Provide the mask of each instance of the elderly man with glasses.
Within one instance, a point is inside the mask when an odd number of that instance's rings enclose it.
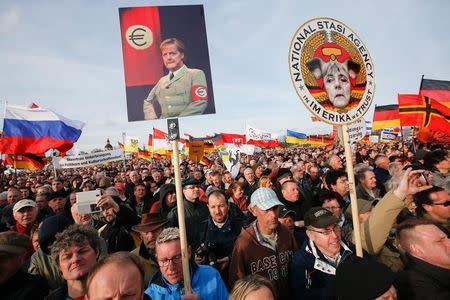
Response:
[[[321,207],[312,207],[305,215],[305,222],[307,238],[304,245],[300,249],[295,252],[290,268],[290,284],[295,296],[293,299],[333,299],[333,279],[335,275],[337,266],[342,262],[347,260],[355,256],[354,248],[351,248],[341,240],[341,228],[338,224],[340,220],[328,210]]]
[[[185,293],[185,288],[183,284],[183,274],[182,267],[181,248],[179,232],[178,228],[166,228],[161,232],[156,241],[156,256],[159,267],[159,271],[153,276],[145,292],[152,299],[180,299]],[[190,299],[211,299],[224,300],[228,299],[228,291],[217,270],[210,266],[202,265],[198,265],[191,261],[190,267],[191,286],[195,296]],[[188,248],[188,255],[191,256],[191,248]]]

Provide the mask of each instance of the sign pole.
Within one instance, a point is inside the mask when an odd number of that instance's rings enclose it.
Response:
[[[174,167],[177,204],[178,222],[179,228],[181,249],[184,286],[187,294],[193,294],[190,277],[189,264],[188,247],[185,223],[185,218],[181,180],[178,143],[179,133],[178,119],[168,119],[168,135],[170,140],[171,140],[173,152],[172,163]]]
[[[343,138],[345,154],[347,171],[348,178],[349,182],[350,196],[352,212],[353,228],[354,237],[355,241],[356,251],[357,256],[362,257],[362,247],[360,231],[359,213],[358,212],[357,199],[355,186],[351,147],[350,146],[350,142],[347,124],[343,124],[342,127]]]

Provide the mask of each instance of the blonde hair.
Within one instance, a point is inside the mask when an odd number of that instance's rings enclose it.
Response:
[[[275,300],[275,293],[274,288],[270,280],[260,275],[254,274],[245,277],[237,281],[236,281],[230,294],[229,300],[244,300],[251,292],[255,291],[264,287],[268,288],[271,292]]]
[[[175,227],[170,227],[166,228],[161,232],[156,241],[157,246],[158,245],[172,241],[181,239],[180,238],[179,229]]]

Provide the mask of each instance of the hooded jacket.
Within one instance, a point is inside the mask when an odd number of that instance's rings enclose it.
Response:
[[[288,285],[289,271],[289,264],[292,259],[293,254],[297,247],[294,237],[287,228],[279,223],[276,229],[278,235],[277,246],[275,249],[262,239],[261,235],[258,231],[255,220],[249,227],[242,231],[236,241],[232,254],[229,271],[229,285],[233,286],[236,281],[247,275],[258,274],[271,280],[277,292],[277,299],[290,299],[290,293]]]
[[[159,193],[159,201],[155,202],[152,206],[150,210],[150,213],[158,213],[165,219],[169,213],[176,205],[176,203],[171,207],[167,206],[167,205],[164,200],[167,194],[173,192],[175,192],[175,185],[173,184],[165,184],[161,186]]]

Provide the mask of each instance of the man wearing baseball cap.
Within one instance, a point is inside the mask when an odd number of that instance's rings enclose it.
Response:
[[[26,258],[27,249],[31,242],[28,236],[15,232],[0,232],[0,283],[1,299],[7,300],[12,299],[16,300],[21,299],[43,299],[48,293],[49,289],[45,280],[37,276],[29,274],[21,270]]]
[[[282,204],[278,199],[274,191],[268,188],[259,188],[252,194],[249,209],[257,219],[244,230],[241,233],[237,239],[232,254],[229,273],[229,286],[233,286],[234,282],[246,276],[255,273],[267,278],[273,282],[277,292],[277,299],[291,299],[290,291],[288,286],[289,268],[293,253],[296,249],[297,245],[293,236],[286,227],[281,225],[278,220],[279,209]]]
[[[290,269],[291,274],[290,279],[290,286],[296,296],[292,299],[333,299],[334,295],[333,290],[333,282],[337,266],[342,262],[350,258],[355,256],[355,251],[341,241],[341,228],[338,224],[339,220],[329,210],[319,207],[312,207],[305,215],[305,222],[307,239],[303,245],[295,252]]]
[[[36,202],[28,199],[24,199],[17,202],[13,207],[13,216],[16,222],[15,226],[12,230],[29,236],[33,227],[37,227],[37,211]]]

